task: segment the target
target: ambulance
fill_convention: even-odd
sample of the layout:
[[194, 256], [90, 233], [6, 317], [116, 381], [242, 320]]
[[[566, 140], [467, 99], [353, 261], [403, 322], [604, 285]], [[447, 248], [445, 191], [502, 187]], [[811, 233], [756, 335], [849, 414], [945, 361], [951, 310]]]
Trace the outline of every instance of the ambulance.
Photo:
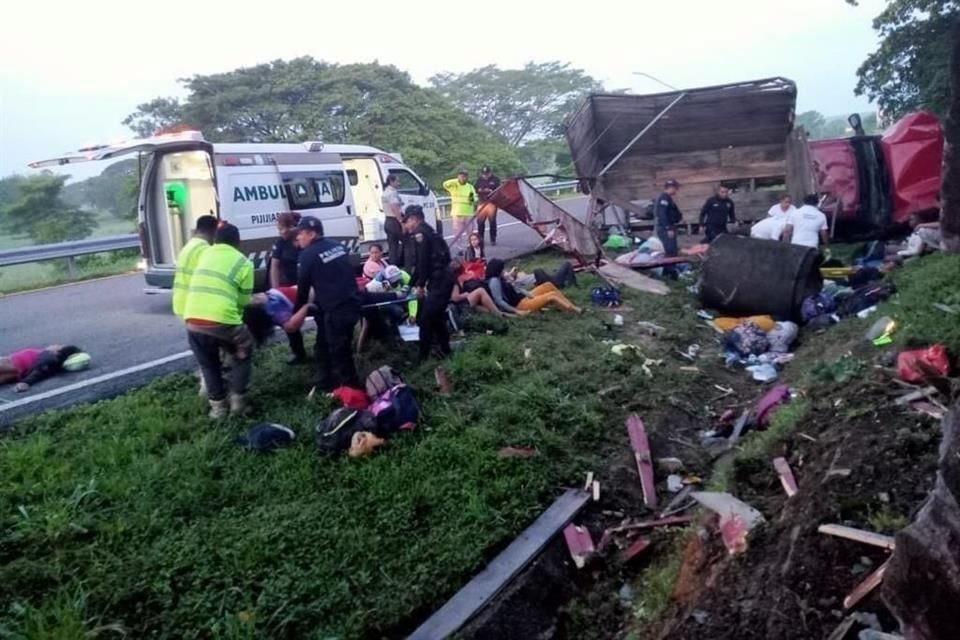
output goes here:
[[197, 131], [183, 131], [111, 144], [93, 146], [56, 158], [29, 164], [34, 168], [116, 159], [126, 155], [138, 155], [141, 171], [138, 210], [139, 233], [148, 292], [172, 288], [177, 253], [189, 239], [198, 217], [209, 213], [240, 228], [241, 248], [255, 264], [257, 290], [264, 289], [272, 245], [277, 235], [276, 220], [281, 212], [290, 211], [317, 217], [323, 222], [326, 237], [343, 242], [360, 258], [363, 245], [385, 238], [381, 196], [387, 176], [397, 175], [403, 205], [422, 205], [427, 222], [437, 225], [438, 200], [423, 180], [396, 155], [370, 146], [325, 144], [317, 140], [299, 143], [210, 143]]

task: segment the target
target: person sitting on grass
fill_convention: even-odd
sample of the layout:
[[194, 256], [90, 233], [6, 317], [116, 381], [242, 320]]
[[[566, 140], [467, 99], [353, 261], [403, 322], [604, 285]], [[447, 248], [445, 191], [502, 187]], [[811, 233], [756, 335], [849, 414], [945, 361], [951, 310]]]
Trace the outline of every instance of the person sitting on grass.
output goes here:
[[[454, 284], [450, 301], [456, 305], [465, 305], [472, 309], [477, 309], [482, 312], [488, 312], [498, 317], [505, 317], [509, 314], [500, 310], [481, 282], [478, 286], [465, 286], [459, 282], [459, 276], [463, 272], [464, 266], [462, 261], [455, 259], [450, 263], [457, 278]], [[526, 315], [525, 311], [516, 315]], [[477, 281], [467, 281], [472, 283]]]
[[369, 279], [373, 279], [390, 265], [383, 257], [383, 250], [381, 244], [372, 244], [368, 251], [368, 257], [363, 266], [363, 276]]
[[485, 260], [485, 254], [483, 244], [480, 235], [476, 232], [470, 232], [468, 240], [468, 245], [464, 254], [464, 259], [468, 261]]
[[0, 357], [0, 384], [7, 384], [16, 383], [15, 389], [17, 393], [26, 391], [30, 386], [63, 371], [65, 361], [72, 355], [83, 352], [80, 348], [70, 345], [51, 345], [43, 349], [37, 348], [24, 348], [14, 352], [5, 357]]
[[499, 309], [504, 312], [511, 313], [538, 311], [549, 305], [566, 311], [581, 313], [582, 309], [569, 300], [552, 282], [545, 282], [536, 286], [529, 292], [514, 287], [512, 274], [504, 272], [505, 264], [503, 260], [497, 259], [491, 259], [487, 265], [486, 274], [487, 282], [491, 296]]

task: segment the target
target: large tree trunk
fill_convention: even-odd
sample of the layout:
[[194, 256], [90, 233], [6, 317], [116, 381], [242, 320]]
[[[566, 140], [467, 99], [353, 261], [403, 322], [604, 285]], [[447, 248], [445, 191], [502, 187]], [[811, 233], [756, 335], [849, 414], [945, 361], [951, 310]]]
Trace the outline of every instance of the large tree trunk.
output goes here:
[[945, 124], [945, 146], [942, 171], [941, 205], [941, 228], [944, 246], [947, 251], [960, 254], [960, 19], [954, 25], [952, 41], [950, 69], [952, 100]]

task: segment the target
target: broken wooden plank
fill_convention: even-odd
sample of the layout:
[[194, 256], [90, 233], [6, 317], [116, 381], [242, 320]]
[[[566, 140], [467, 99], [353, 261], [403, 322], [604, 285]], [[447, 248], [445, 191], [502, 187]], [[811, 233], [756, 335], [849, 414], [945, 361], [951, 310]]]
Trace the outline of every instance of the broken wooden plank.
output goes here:
[[656, 497], [654, 475], [648, 438], [642, 421], [636, 414], [632, 414], [627, 420], [626, 425], [631, 446], [633, 450], [642, 487], [645, 505], [651, 509], [656, 509]]
[[694, 516], [670, 516], [662, 518], [635, 523], [621, 525], [606, 530], [607, 532], [614, 533], [666, 526], [685, 524], [692, 522], [695, 519]]
[[782, 485], [788, 497], [793, 497], [798, 491], [798, 486], [795, 477], [789, 464], [784, 457], [778, 457], [773, 460], [773, 465], [779, 476]]
[[581, 569], [585, 566], [586, 562], [595, 551], [595, 547], [591, 536], [589, 532], [585, 527], [569, 524], [563, 531], [564, 538], [572, 558], [577, 568]]
[[904, 406], [909, 404], [918, 400], [924, 400], [937, 393], [937, 389], [932, 386], [927, 386], [929, 387], [900, 396], [895, 401], [895, 405], [900, 406]]
[[855, 541], [889, 550], [893, 550], [895, 546], [894, 538], [893, 537], [836, 524], [825, 524], [818, 527], [818, 532]]
[[881, 584], [885, 572], [891, 560], [887, 559], [880, 567], [870, 574], [858, 585], [854, 589], [843, 601], [843, 605], [845, 609], [849, 609], [855, 606], [864, 598], [872, 592], [875, 588]]
[[619, 285], [625, 286], [639, 291], [661, 295], [667, 295], [670, 290], [668, 285], [663, 282], [647, 276], [642, 275], [624, 266], [613, 263], [608, 263], [601, 266], [597, 269], [598, 273], [607, 279]]
[[735, 424], [730, 436], [729, 437], [729, 441], [731, 444], [735, 444], [741, 436], [749, 420], [751, 411], [748, 409], [743, 411]]
[[433, 640], [447, 637], [454, 633], [476, 614], [510, 582], [514, 576], [526, 566], [562, 528], [568, 524], [590, 498], [589, 493], [570, 489], [563, 494], [507, 547], [449, 600], [409, 636], [409, 640]]
[[632, 543], [624, 550], [620, 553], [620, 561], [624, 563], [628, 562], [648, 548], [651, 544], [650, 539], [641, 537], [636, 540]]

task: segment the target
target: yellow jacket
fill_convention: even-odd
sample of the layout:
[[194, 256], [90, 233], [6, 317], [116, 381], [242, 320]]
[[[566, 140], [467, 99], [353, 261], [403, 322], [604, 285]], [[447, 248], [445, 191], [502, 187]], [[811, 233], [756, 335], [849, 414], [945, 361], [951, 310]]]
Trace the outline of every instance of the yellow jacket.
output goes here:
[[451, 202], [451, 215], [456, 216], [472, 216], [474, 212], [474, 206], [478, 199], [474, 186], [469, 182], [461, 184], [457, 178], [453, 178], [443, 182], [443, 188], [450, 194]]
[[235, 248], [225, 244], [215, 244], [203, 252], [193, 272], [187, 293], [184, 314], [185, 319], [203, 320], [226, 325], [242, 325], [242, 310], [250, 301], [254, 283], [254, 270], [252, 262]]
[[191, 277], [201, 255], [210, 245], [204, 238], [194, 237], [183, 246], [176, 259], [176, 267], [173, 287], [172, 304], [173, 312], [179, 317], [183, 318], [184, 307]]

